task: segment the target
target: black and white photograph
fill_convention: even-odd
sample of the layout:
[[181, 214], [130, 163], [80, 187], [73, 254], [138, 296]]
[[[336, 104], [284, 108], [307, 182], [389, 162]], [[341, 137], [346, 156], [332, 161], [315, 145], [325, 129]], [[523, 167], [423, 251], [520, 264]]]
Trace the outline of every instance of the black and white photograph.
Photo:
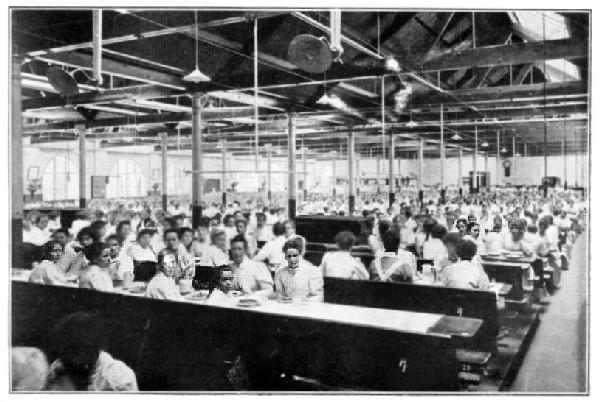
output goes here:
[[526, 395], [590, 396], [590, 243], [592, 14], [592, 9], [502, 8], [502, 3], [439, 9], [399, 2], [376, 8], [368, 3], [332, 7], [282, 3], [276, 7], [162, 3], [158, 5], [110, 7], [100, 4], [7, 6], [6, 97], [6, 237], [6, 389], [11, 398], [24, 393], [41, 400], [51, 394], [198, 395]]

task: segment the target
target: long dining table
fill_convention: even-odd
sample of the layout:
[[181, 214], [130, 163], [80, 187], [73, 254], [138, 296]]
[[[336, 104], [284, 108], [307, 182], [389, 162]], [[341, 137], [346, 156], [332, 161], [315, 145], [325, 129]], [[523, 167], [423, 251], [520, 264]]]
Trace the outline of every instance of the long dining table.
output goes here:
[[127, 363], [136, 372], [141, 390], [203, 391], [212, 390], [290, 390], [291, 384], [281, 379], [310, 378], [325, 387], [340, 387], [346, 389], [393, 391], [451, 391], [457, 388], [457, 365], [455, 355], [457, 341], [475, 337], [483, 320], [426, 313], [340, 305], [320, 302], [298, 302], [287, 304], [263, 298], [257, 307], [242, 307], [236, 297], [197, 299], [182, 297], [178, 300], [153, 300], [118, 288], [113, 292], [104, 292], [67, 286], [52, 286], [27, 283], [22, 277], [14, 276], [12, 283], [12, 345], [38, 346], [45, 350], [53, 350], [45, 341], [50, 328], [66, 315], [80, 311], [94, 312], [104, 322], [106, 345], [109, 352]]

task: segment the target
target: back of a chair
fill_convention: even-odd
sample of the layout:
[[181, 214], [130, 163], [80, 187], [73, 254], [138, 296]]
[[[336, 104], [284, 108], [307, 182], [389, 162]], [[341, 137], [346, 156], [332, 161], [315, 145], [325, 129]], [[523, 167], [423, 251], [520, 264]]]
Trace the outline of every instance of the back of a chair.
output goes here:
[[416, 268], [418, 272], [422, 272], [422, 269], [423, 265], [434, 265], [434, 260], [432, 259], [417, 258], [416, 261]]

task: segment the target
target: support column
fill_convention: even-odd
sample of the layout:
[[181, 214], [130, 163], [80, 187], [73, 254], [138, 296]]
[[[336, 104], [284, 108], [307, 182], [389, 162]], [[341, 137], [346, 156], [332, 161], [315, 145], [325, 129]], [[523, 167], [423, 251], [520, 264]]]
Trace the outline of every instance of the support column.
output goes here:
[[199, 225], [202, 214], [202, 208], [201, 203], [203, 195], [203, 184], [202, 169], [203, 158], [202, 135], [202, 122], [201, 118], [202, 106], [202, 93], [194, 93], [192, 97], [192, 185], [192, 226], [195, 230]]
[[226, 181], [227, 177], [227, 146], [225, 140], [221, 140], [222, 158], [222, 176], [221, 180], [222, 184], [222, 205], [225, 206], [227, 205], [227, 185]]
[[307, 198], [308, 192], [307, 177], [308, 179], [307, 166], [307, 148], [303, 146], [302, 150], [303, 166], [303, 201], [305, 202]]
[[355, 189], [355, 169], [354, 165], [355, 155], [355, 138], [354, 133], [352, 127], [349, 127], [348, 136], [348, 159], [349, 181], [349, 211], [348, 216], [352, 216], [354, 212], [355, 206], [355, 198], [356, 194]]
[[380, 186], [381, 174], [381, 170], [380, 166], [381, 158], [379, 157], [378, 156], [376, 160], [377, 166], [376, 174], [377, 186], [377, 194], [380, 194]]
[[391, 207], [395, 200], [395, 192], [394, 169], [394, 163], [395, 149], [394, 136], [390, 135], [388, 155], [389, 161], [389, 206]]
[[459, 189], [461, 189], [463, 184], [462, 185], [463, 169], [463, 149], [461, 145], [459, 148], [459, 162], [458, 160], [459, 167], [458, 172], [459, 170], [459, 184], [458, 182]]
[[486, 151], [484, 155], [484, 170], [486, 177], [486, 183], [485, 187], [488, 188], [490, 188], [490, 183], [488, 171], [489, 166], [488, 163], [488, 152]]
[[497, 186], [501, 186], [500, 173], [501, 169], [500, 150], [500, 137], [499, 130], [497, 130], [497, 144], [496, 163], [497, 165], [496, 170], [497, 182]]
[[[567, 169], [566, 150], [566, 140], [567, 139], [563, 138], [562, 142], [562, 146], [563, 166], [563, 185], [566, 190], [567, 176]], [[563, 134], [566, 135], [566, 134], [567, 133]]]
[[440, 160], [441, 170], [440, 174], [441, 186], [441, 190], [443, 191], [445, 187], [445, 155], [444, 132], [444, 124], [443, 107], [443, 103], [440, 106]]
[[267, 198], [270, 203], [272, 199], [271, 181], [272, 163], [272, 145], [270, 144], [266, 144], [267, 156]]
[[294, 219], [296, 215], [296, 189], [297, 185], [296, 176], [296, 128], [295, 126], [296, 114], [291, 111], [288, 115], [288, 216], [290, 219]]
[[514, 180], [513, 185], [515, 185], [517, 180], [517, 172], [516, 153], [516, 140], [514, 135], [512, 138], [513, 163], [513, 170]]
[[402, 178], [401, 159], [400, 153], [399, 156], [397, 159], [397, 173], [399, 181], [399, 185], [398, 186], [397, 191], [401, 191], [401, 176]]
[[92, 58], [94, 80], [98, 86], [102, 86], [103, 82], [102, 73], [102, 41], [103, 37], [102, 28], [102, 9], [93, 9], [93, 60]]
[[479, 190], [479, 179], [477, 165], [477, 160], [478, 138], [478, 129], [476, 124], [475, 127], [475, 140], [473, 158], [473, 188], [474, 192], [478, 192]]
[[336, 178], [337, 180], [336, 173], [336, 168], [337, 160], [336, 153], [337, 152], [333, 151], [332, 166], [332, 194], [335, 198], [336, 194]]
[[85, 156], [86, 152], [85, 145], [85, 125], [77, 125], [76, 128], [78, 132], [79, 138], [79, 208], [86, 208], [86, 163]]
[[424, 185], [424, 141], [421, 137], [419, 140], [418, 156], [419, 174], [419, 188], [422, 192], [423, 191]]
[[168, 207], [167, 198], [167, 192], [168, 194], [167, 185], [168, 162], [167, 155], [167, 133], [159, 133], [161, 141], [161, 172], [162, 178], [161, 182], [162, 186], [161, 194], [162, 202], [162, 209], [166, 212]]
[[[22, 129], [21, 69], [21, 58], [13, 56], [11, 68], [11, 100], [10, 107], [11, 111], [10, 130], [11, 162], [11, 217], [12, 229], [11, 238], [13, 246], [12, 249], [12, 267], [25, 268], [22, 263], [20, 256], [15, 245], [22, 244], [23, 226], [23, 178], [24, 174], [23, 167], [23, 157], [22, 150], [23, 146]], [[56, 188], [56, 181], [54, 185]]]

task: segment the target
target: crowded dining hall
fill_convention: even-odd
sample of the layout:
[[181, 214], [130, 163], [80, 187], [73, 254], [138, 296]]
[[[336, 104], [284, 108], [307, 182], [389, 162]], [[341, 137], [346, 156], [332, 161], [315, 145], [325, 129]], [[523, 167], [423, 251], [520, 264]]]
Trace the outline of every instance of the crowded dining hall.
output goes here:
[[510, 10], [328, 9], [78, 8], [10, 8], [10, 311], [10, 392], [231, 393], [556, 394], [588, 394], [590, 154], [590, 15], [588, 11]]

